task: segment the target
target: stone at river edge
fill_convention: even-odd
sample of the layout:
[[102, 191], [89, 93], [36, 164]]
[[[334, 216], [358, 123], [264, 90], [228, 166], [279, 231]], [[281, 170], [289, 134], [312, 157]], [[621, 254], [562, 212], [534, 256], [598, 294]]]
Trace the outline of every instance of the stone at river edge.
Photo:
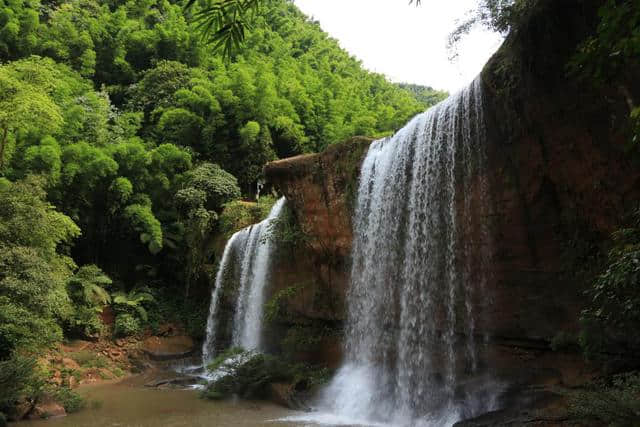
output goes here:
[[142, 346], [143, 351], [153, 360], [169, 360], [178, 359], [190, 356], [196, 348], [192, 338], [185, 336], [161, 337], [154, 337], [156, 336], [147, 338], [143, 343]]

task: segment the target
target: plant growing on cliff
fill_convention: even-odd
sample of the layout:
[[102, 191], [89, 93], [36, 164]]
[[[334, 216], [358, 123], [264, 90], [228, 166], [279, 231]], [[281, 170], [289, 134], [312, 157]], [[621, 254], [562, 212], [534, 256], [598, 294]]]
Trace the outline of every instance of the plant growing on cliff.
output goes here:
[[287, 248], [293, 251], [298, 248], [305, 246], [310, 242], [310, 237], [302, 228], [298, 222], [291, 208], [286, 204], [279, 217], [271, 220], [262, 238], [262, 244], [269, 240], [280, 248]]
[[633, 215], [633, 220], [630, 226], [616, 231], [612, 236], [614, 246], [610, 251], [608, 257], [608, 265], [605, 271], [599, 275], [592, 287], [586, 292], [590, 298], [589, 306], [583, 311], [581, 319], [584, 327], [581, 342], [587, 354], [592, 355], [604, 345], [619, 342], [624, 343], [632, 349], [640, 349], [640, 338], [633, 331], [637, 331], [640, 326], [640, 210]]
[[269, 301], [265, 305], [264, 316], [266, 321], [270, 323], [285, 320], [286, 313], [285, 309], [287, 301], [295, 297], [303, 288], [303, 286], [290, 286], [275, 293]]

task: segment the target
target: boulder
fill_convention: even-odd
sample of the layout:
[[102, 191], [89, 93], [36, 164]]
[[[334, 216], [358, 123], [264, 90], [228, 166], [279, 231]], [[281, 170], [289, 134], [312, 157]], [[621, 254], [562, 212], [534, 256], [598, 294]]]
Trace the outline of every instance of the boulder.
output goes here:
[[66, 416], [66, 412], [63, 406], [56, 402], [50, 397], [45, 397], [39, 402], [35, 405], [28, 415], [27, 418], [32, 420], [36, 419], [53, 418], [57, 418]]
[[23, 419], [31, 410], [33, 407], [33, 403], [26, 399], [21, 399], [7, 414], [7, 419], [10, 421], [19, 421]]

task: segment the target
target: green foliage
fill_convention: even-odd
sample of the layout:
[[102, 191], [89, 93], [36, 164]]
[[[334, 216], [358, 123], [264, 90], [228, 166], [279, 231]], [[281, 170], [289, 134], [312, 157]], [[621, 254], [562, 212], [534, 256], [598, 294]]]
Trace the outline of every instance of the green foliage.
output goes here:
[[[213, 44], [215, 50], [222, 50], [223, 55], [229, 59], [234, 50], [239, 48], [244, 43], [246, 29], [248, 25], [246, 21], [248, 14], [260, 6], [261, 0], [214, 0], [214, 1], [194, 14], [195, 21], [197, 22], [197, 27], [201, 32], [204, 39], [208, 42]], [[187, 8], [192, 7], [197, 0], [189, 0], [187, 3]]]
[[234, 233], [253, 224], [260, 222], [266, 218], [277, 200], [272, 196], [261, 196], [257, 203], [248, 202], [237, 200], [225, 204], [222, 212], [219, 217], [218, 226], [218, 230], [228, 238]]
[[278, 247], [294, 249], [305, 246], [309, 241], [311, 237], [303, 230], [295, 217], [293, 212], [286, 204], [278, 218], [271, 220], [262, 239], [277, 243]]
[[126, 337], [139, 334], [142, 330], [139, 319], [134, 316], [128, 313], [122, 313], [117, 315], [115, 319], [114, 332], [114, 336], [119, 337]]
[[625, 74], [625, 69], [630, 61], [636, 60], [640, 54], [640, 7], [635, 0], [607, 0], [599, 9], [600, 20], [596, 34], [583, 42], [578, 51], [570, 63], [569, 68], [575, 75], [587, 77], [593, 82], [602, 83]]
[[447, 98], [449, 95], [447, 92], [437, 91], [430, 87], [426, 87], [421, 85], [404, 83], [401, 83], [397, 85], [413, 94], [418, 101], [421, 102], [425, 109], [427, 109], [432, 106]]
[[78, 363], [81, 367], [86, 368], [106, 368], [108, 365], [108, 360], [103, 356], [92, 351], [86, 350], [80, 350], [82, 351], [77, 351], [66, 354], [66, 356]]
[[36, 58], [31, 58], [6, 65], [0, 66], [0, 173], [2, 173], [9, 154], [9, 144], [16, 139], [18, 133], [25, 130], [34, 130], [46, 135], [59, 129], [63, 120], [60, 109], [53, 100], [51, 95], [54, 90], [55, 78], [45, 67], [39, 67], [40, 59]]
[[86, 407], [86, 400], [80, 395], [74, 391], [66, 387], [56, 387], [49, 392], [55, 401], [61, 404], [64, 408], [67, 413], [74, 413], [80, 411]]
[[111, 302], [111, 297], [106, 289], [112, 284], [112, 280], [96, 265], [86, 265], [79, 268], [77, 272], [69, 280], [67, 285], [69, 289], [70, 296], [75, 299], [77, 304], [87, 305], [91, 307], [101, 308]]
[[640, 340], [632, 334], [626, 333], [640, 328], [640, 210], [634, 214], [633, 222], [630, 227], [621, 229], [614, 233], [612, 237], [614, 244], [608, 255], [608, 265], [606, 269], [597, 279], [588, 293], [590, 300], [588, 307], [582, 313], [583, 332], [582, 343], [588, 355], [593, 355], [596, 351], [604, 349], [608, 342], [624, 342], [632, 348], [639, 348]]
[[113, 294], [113, 300], [112, 300], [114, 308], [117, 313], [137, 315], [142, 322], [148, 322], [148, 317], [147, 308], [145, 307], [155, 303], [155, 298], [151, 292], [145, 288], [140, 289], [132, 289], [129, 293], [121, 292], [117, 292]]
[[15, 402], [22, 398], [36, 398], [40, 393], [43, 386], [43, 382], [36, 372], [36, 363], [35, 359], [14, 354], [11, 358], [0, 362], [0, 411], [9, 413]]
[[275, 293], [269, 301], [265, 305], [264, 315], [267, 322], [275, 322], [284, 320], [285, 314], [286, 303], [293, 298], [302, 290], [302, 286], [290, 286]]
[[611, 378], [595, 381], [583, 389], [571, 394], [569, 400], [570, 414], [575, 417], [590, 422], [595, 421], [610, 426], [632, 426], [640, 424], [640, 401], [638, 397], [640, 393], [640, 376], [637, 372], [618, 375]]
[[224, 170], [216, 164], [208, 163], [204, 163], [187, 172], [184, 178], [186, 188], [192, 188], [203, 192], [205, 198], [203, 206], [211, 210], [220, 210], [225, 203], [240, 197], [240, 191], [237, 180], [235, 177]]
[[69, 218], [56, 211], [45, 199], [45, 194], [38, 179], [30, 178], [26, 180], [0, 186], [0, 360], [17, 347], [47, 344], [60, 338], [61, 331], [55, 319], [66, 318], [70, 313], [70, 305], [66, 290], [66, 282], [71, 273], [72, 261], [58, 252], [60, 245], [66, 244], [79, 234], [79, 229]]
[[629, 117], [631, 131], [631, 135], [629, 148], [635, 149], [633, 154], [637, 155], [637, 149], [640, 142], [640, 109], [637, 105], [637, 101], [628, 87], [635, 79], [633, 73], [640, 55], [640, 4], [633, 0], [608, 0], [599, 8], [599, 15], [600, 21], [595, 35], [588, 38], [582, 43], [568, 65], [568, 70], [571, 77], [579, 79], [585, 84], [598, 86], [615, 84], [628, 106], [630, 113]]
[[83, 305], [74, 306], [74, 311], [70, 317], [66, 322], [66, 328], [68, 333], [73, 336], [78, 336], [84, 338], [96, 337], [102, 332], [103, 328], [102, 321], [98, 315], [99, 313], [96, 307], [90, 307]]
[[288, 365], [276, 357], [263, 354], [239, 351], [235, 349], [232, 355], [216, 367], [219, 377], [208, 385], [203, 394], [205, 398], [216, 399], [237, 395], [243, 398], [258, 398], [265, 397], [266, 386], [272, 382], [285, 381], [293, 378]]
[[131, 222], [133, 226], [140, 234], [139, 238], [142, 243], [147, 245], [148, 249], [152, 254], [156, 254], [162, 250], [163, 242], [163, 234], [160, 221], [155, 217], [150, 206], [141, 204], [134, 204], [129, 206], [125, 210], [125, 215]]

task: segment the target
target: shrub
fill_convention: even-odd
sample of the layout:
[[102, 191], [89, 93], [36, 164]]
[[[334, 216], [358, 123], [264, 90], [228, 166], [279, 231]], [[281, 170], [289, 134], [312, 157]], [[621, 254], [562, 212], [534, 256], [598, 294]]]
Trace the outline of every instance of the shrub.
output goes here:
[[620, 229], [612, 235], [614, 246], [608, 254], [608, 265], [606, 269], [596, 280], [591, 289], [587, 291], [590, 301], [588, 307], [583, 311], [581, 319], [583, 326], [583, 332], [581, 336], [581, 344], [588, 355], [607, 349], [616, 348], [617, 351], [626, 348], [632, 351], [640, 347], [640, 337], [630, 332], [640, 329], [640, 210], [634, 214], [634, 220], [631, 227]]
[[286, 317], [286, 303], [297, 295], [302, 290], [303, 286], [290, 286], [275, 293], [271, 299], [265, 304], [265, 313], [264, 317], [267, 322], [274, 322], [282, 320]]
[[72, 336], [91, 337], [98, 335], [103, 331], [103, 325], [94, 307], [76, 306], [73, 313], [67, 322], [68, 326], [67, 327], [68, 331]]
[[123, 313], [116, 316], [114, 330], [114, 335], [117, 337], [126, 337], [130, 336], [135, 335], [141, 332], [141, 327], [140, 323], [137, 318], [130, 314], [126, 313]]
[[260, 398], [264, 396], [268, 384], [274, 382], [292, 380], [293, 376], [288, 365], [273, 356], [248, 352], [239, 352], [235, 349], [236, 354], [217, 365], [219, 377], [211, 383], [202, 394], [205, 398], [218, 399], [236, 394], [243, 398]]
[[34, 358], [29, 358], [17, 355], [14, 355], [11, 359], [4, 361], [0, 361], [0, 410], [10, 410], [15, 402], [21, 398], [34, 398], [40, 394], [44, 383], [35, 370], [36, 362]]
[[108, 360], [103, 356], [87, 350], [80, 351], [67, 354], [67, 356], [77, 362], [81, 367], [88, 368], [104, 368], [108, 366]]
[[225, 204], [224, 209], [219, 218], [219, 229], [223, 235], [229, 236], [238, 231], [253, 224], [260, 222], [266, 218], [276, 201], [275, 197], [269, 196], [263, 196], [255, 203], [237, 200]]
[[1, 411], [0, 413], [0, 427], [6, 427], [8, 426], [6, 417]]
[[51, 393], [52, 397], [59, 403], [62, 405], [67, 413], [71, 413], [78, 412], [86, 406], [86, 402], [84, 398], [77, 393], [70, 389], [66, 387], [60, 387], [52, 390]]

